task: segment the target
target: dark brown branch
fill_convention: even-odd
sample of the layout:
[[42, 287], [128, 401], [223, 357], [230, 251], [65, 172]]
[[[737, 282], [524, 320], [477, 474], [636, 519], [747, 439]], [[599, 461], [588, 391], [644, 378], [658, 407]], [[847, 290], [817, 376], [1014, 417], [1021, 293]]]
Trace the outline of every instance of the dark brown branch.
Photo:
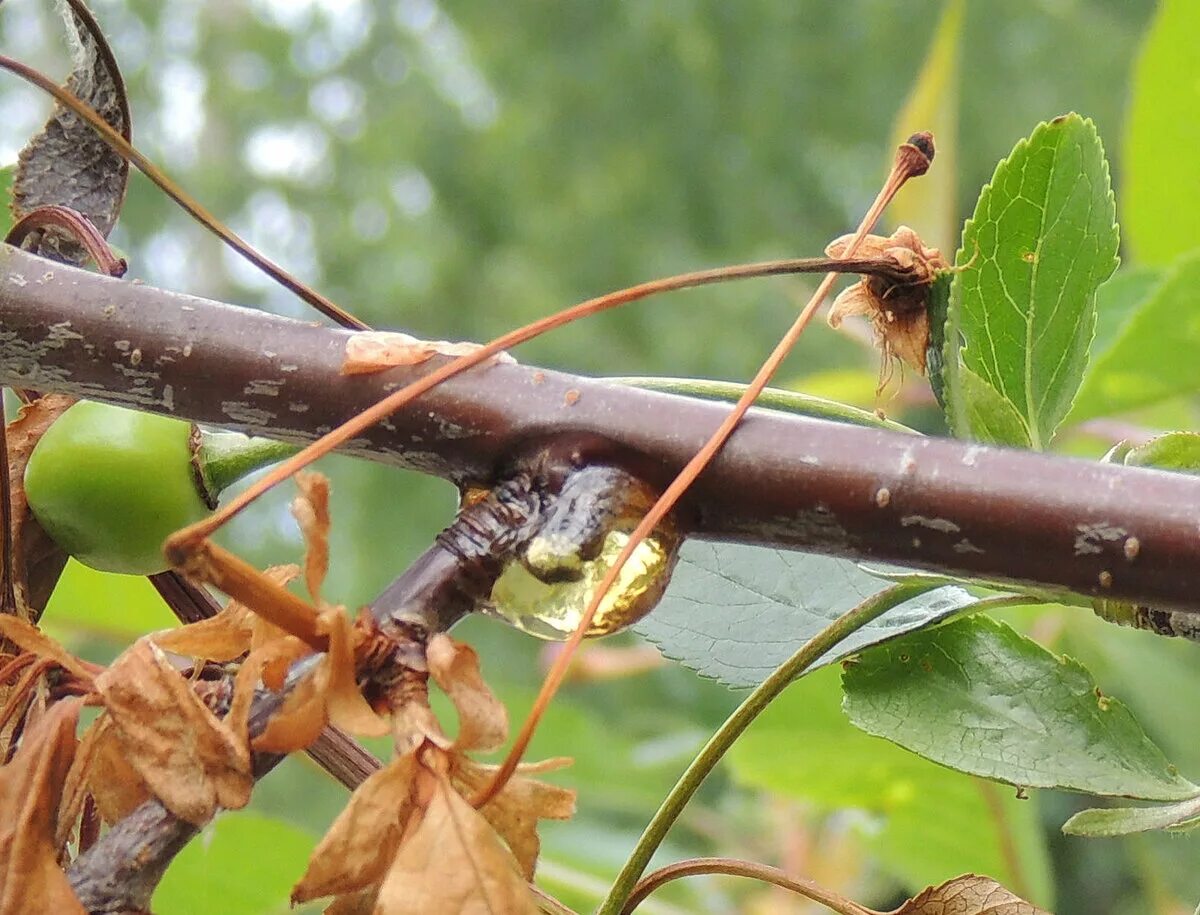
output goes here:
[[[692, 535], [819, 551], [866, 560], [893, 562], [960, 575], [1012, 580], [1169, 608], [1193, 608], [1200, 593], [1200, 544], [1194, 515], [1200, 492], [1197, 478], [886, 432], [765, 411], [754, 411], [684, 502], [680, 520]], [[0, 383], [43, 390], [58, 390], [302, 442], [316, 437], [430, 367], [399, 368], [377, 375], [346, 377], [339, 373], [347, 332], [79, 272], [9, 248], [0, 253]], [[666, 480], [684, 465], [729, 408], [725, 405], [639, 390], [526, 366], [496, 364], [451, 380], [346, 449], [352, 453], [435, 474], [459, 483], [485, 483], [549, 436], [572, 442], [582, 457], [626, 461], [651, 480]]]

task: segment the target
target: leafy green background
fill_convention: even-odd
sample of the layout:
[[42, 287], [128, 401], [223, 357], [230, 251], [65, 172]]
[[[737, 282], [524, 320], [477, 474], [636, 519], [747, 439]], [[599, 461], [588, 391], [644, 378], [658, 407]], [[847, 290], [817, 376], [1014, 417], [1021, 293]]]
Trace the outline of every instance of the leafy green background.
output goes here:
[[[1193, 173], [1200, 149], [1193, 112], [1199, 85], [1190, 0], [1165, 3], [1153, 39], [1143, 42], [1157, 9], [1151, 0], [920, 4], [889, 0], [685, 0], [625, 4], [398, 0], [265, 0], [217, 4], [95, 0], [131, 86], [136, 142], [239, 231], [368, 321], [436, 337], [480, 339], [595, 293], [684, 268], [815, 252], [854, 223], [875, 192], [897, 136], [933, 125], [940, 145], [935, 169], [898, 199], [894, 218], [915, 225], [949, 254], [995, 164], [1040, 122], [1073, 109], [1093, 119], [1113, 167], [1125, 263], [1099, 299], [1097, 333], [1104, 342], [1054, 446], [1096, 458], [1132, 430], [1200, 429], [1188, 341], [1200, 337], [1185, 278], [1200, 240]], [[719, 852], [779, 863], [885, 909], [919, 886], [971, 869], [996, 873], [1061, 914], [1190, 912], [1200, 895], [1196, 839], [1153, 835], [1108, 841], [1062, 837], [1060, 824], [1091, 801], [1046, 790], [1023, 802], [856, 732], [839, 712], [835, 669], [793, 686], [749, 733], [683, 817], [662, 858]], [[575, 755], [577, 766], [559, 777], [581, 789], [579, 818], [545, 829], [544, 884], [577, 908], [593, 906], [662, 795], [739, 696], [673, 665], [640, 676], [568, 687], [538, 738], [535, 753]], [[811, 283], [770, 280], [667, 298], [598, 318], [522, 348], [519, 359], [577, 371], [746, 380]], [[169, 914], [210, 893], [213, 866], [238, 890], [222, 898], [224, 912], [274, 912], [302, 867], [302, 854], [344, 802], [344, 793], [300, 758], [290, 760], [255, 792], [254, 817], [230, 814], [173, 871], [158, 907]], [[1087, 664], [1106, 694], [1122, 698], [1184, 775], [1200, 772], [1198, 704], [1181, 700], [1200, 688], [1194, 648], [1096, 622], [1076, 607], [1006, 612], [1006, 620]], [[353, 607], [380, 591], [451, 516], [454, 493], [438, 482], [335, 458], [324, 463], [335, 484], [333, 569], [327, 592]], [[145, 281], [309, 318], [300, 306], [232, 259], [136, 176], [115, 239]], [[145, 584], [70, 571], [46, 621], [91, 658], [112, 657], [131, 636], [167, 622]], [[814, 327], [784, 371], [784, 385], [872, 409], [878, 364], [867, 338]], [[520, 718], [539, 679], [542, 646], [482, 619], [457, 631], [483, 654], [486, 674]], [[0, 47], [63, 73], [63, 42], [48, 5], [25, 0], [0, 7]], [[671, 887], [646, 912], [789, 911], [776, 893], [708, 878]], [[282, 493], [237, 523], [229, 542], [257, 563], [294, 560], [300, 545]], [[0, 89], [0, 164], [11, 160], [48, 111], [44, 100], [6, 80]], [[887, 413], [927, 433], [944, 431], [923, 381], [909, 377]]]

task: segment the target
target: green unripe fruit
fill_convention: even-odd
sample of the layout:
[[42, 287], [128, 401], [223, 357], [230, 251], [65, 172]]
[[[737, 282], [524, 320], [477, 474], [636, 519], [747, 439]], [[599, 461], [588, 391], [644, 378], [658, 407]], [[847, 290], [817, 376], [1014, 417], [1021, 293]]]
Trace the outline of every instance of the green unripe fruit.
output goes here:
[[220, 490], [230, 482], [289, 453], [290, 447], [233, 433], [201, 433], [187, 421], [81, 400], [56, 419], [35, 447], [26, 467], [24, 485], [28, 504], [38, 522], [60, 547], [84, 564], [103, 571], [147, 575], [167, 569], [162, 550], [164, 539], [176, 530], [202, 519], [211, 511]]

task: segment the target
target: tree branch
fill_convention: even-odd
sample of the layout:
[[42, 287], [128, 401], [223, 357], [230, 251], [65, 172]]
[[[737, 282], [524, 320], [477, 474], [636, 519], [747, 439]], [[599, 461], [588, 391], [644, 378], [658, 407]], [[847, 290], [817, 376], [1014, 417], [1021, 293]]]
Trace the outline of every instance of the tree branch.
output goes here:
[[[682, 504], [680, 524], [694, 536], [813, 550], [865, 560], [894, 562], [961, 576], [1006, 580], [1171, 608], [1190, 609], [1200, 602], [1200, 544], [1194, 508], [1200, 504], [1200, 478], [899, 434], [759, 410], [753, 412]], [[55, 390], [305, 443], [424, 372], [437, 362], [365, 376], [343, 376], [339, 369], [349, 333], [79, 271], [6, 247], [0, 254], [0, 383], [46, 391]], [[465, 483], [491, 483], [551, 439], [570, 443], [583, 457], [623, 462], [653, 482], [664, 482], [683, 466], [729, 409], [726, 405], [617, 386], [603, 381], [516, 365], [496, 365], [469, 372], [439, 387], [347, 448], [352, 453]]]

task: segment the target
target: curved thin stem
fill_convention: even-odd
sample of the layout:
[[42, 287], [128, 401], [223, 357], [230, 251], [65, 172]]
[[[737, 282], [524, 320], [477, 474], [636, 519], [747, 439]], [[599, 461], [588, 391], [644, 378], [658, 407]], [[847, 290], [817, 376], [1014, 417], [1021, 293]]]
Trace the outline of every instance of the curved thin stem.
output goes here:
[[0, 67], [11, 72], [52, 96], [62, 105], [87, 122], [107, 144], [125, 159], [133, 164], [169, 197], [241, 256], [310, 305], [342, 326], [360, 329], [369, 329], [368, 325], [305, 284], [256, 250], [183, 190], [90, 107], [65, 88], [58, 85], [38, 71], [8, 56], [0, 55]]
[[[807, 304], [761, 366], [733, 408], [697, 453], [679, 473], [635, 528], [596, 589], [576, 628], [548, 672], [537, 697], [504, 761], [488, 785], [471, 801], [477, 809], [497, 795], [515, 771], [546, 708], [565, 678], [573, 656], [590, 628], [596, 613], [636, 549], [664, 520], [702, 472], [720, 451], [797, 342], [836, 280], [839, 273], [832, 269], [821, 281]], [[845, 258], [853, 257], [889, 202], [910, 178], [926, 173], [933, 155], [931, 136], [914, 134], [899, 150], [887, 179], [844, 250]]]
[[766, 882], [790, 891], [821, 904], [840, 915], [884, 915], [824, 888], [810, 880], [790, 877], [787, 873], [776, 867], [732, 858], [714, 857], [690, 859], [665, 866], [640, 881], [621, 910], [621, 915], [630, 915], [649, 895], [668, 882], [691, 876], [714, 874], [745, 877]]
[[617, 915], [658, 847], [691, 798], [725, 753], [760, 713], [792, 682], [806, 671], [827, 652], [851, 634], [869, 623], [892, 607], [927, 590], [925, 585], [904, 583], [888, 588], [844, 614], [808, 641], [753, 691], [710, 738], [670, 791], [647, 826], [598, 911], [598, 915]]

